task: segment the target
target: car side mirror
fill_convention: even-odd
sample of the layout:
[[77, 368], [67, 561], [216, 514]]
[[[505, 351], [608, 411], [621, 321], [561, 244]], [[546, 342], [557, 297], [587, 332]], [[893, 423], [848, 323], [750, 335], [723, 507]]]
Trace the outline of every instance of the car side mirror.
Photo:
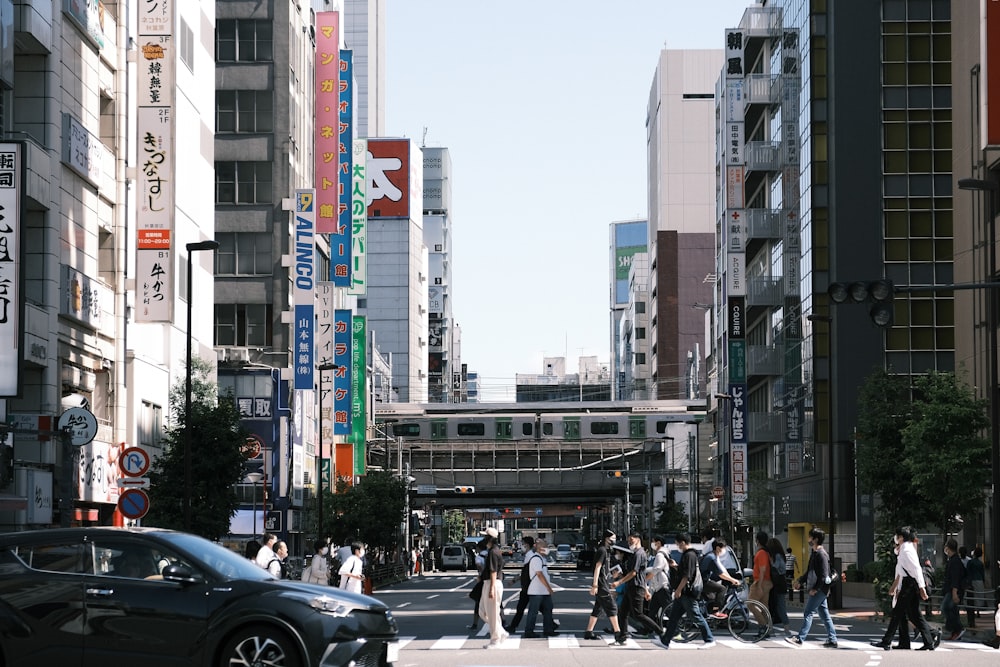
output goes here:
[[186, 584], [202, 583], [203, 577], [199, 574], [194, 573], [190, 568], [184, 565], [174, 563], [164, 567], [161, 573], [163, 580]]

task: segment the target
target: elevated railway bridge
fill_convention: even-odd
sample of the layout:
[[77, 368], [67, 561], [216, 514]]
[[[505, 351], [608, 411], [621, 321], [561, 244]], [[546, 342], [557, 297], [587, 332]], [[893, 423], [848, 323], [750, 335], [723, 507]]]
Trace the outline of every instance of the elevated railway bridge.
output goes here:
[[[639, 402], [609, 402], [470, 404], [383, 404], [374, 408], [375, 436], [369, 440], [369, 464], [410, 476], [413, 508], [432, 507], [434, 513], [453, 508], [481, 515], [495, 509], [496, 518], [519, 518], [599, 512], [620, 530], [630, 509], [625, 497], [649, 509], [655, 504], [654, 487], [660, 487], [659, 500], [667, 483], [675, 490], [677, 500], [694, 507], [708, 500], [708, 476], [700, 473], [709, 466], [700, 460], [700, 443], [707, 443], [713, 427], [705, 423], [704, 401], [647, 401]], [[519, 516], [505, 516], [512, 507], [522, 508]]]

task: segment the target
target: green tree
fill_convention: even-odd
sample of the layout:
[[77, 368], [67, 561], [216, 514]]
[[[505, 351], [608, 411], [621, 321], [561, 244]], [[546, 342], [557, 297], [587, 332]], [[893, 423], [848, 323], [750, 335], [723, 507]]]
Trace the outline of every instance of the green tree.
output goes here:
[[990, 444], [981, 434], [990, 425], [986, 413], [986, 401], [976, 398], [969, 387], [961, 383], [953, 373], [932, 372], [914, 379], [911, 387], [909, 378], [879, 369], [865, 381], [859, 396], [859, 438], [856, 457], [861, 490], [877, 494], [876, 510], [887, 525], [937, 526], [943, 535], [953, 528], [958, 517], [971, 514], [983, 506], [989, 474]]
[[653, 528], [655, 532], [664, 535], [687, 531], [688, 521], [685, 504], [677, 501], [675, 491], [672, 487], [667, 490], [664, 500], [656, 504], [654, 511], [656, 515]]
[[466, 524], [464, 511], [456, 509], [446, 510], [443, 516], [443, 535], [445, 543], [462, 543], [466, 535]]
[[345, 544], [358, 539], [372, 546], [391, 547], [396, 543], [401, 523], [404, 519], [407, 484], [392, 472], [374, 471], [364, 476], [358, 485], [352, 486], [342, 479], [338, 480], [336, 493], [326, 493], [324, 497], [324, 535], [329, 535], [336, 543]]
[[[244, 446], [250, 433], [243, 428], [238, 409], [232, 397], [219, 399], [217, 385], [209, 380], [212, 367], [201, 359], [192, 359], [191, 459], [192, 481], [190, 492], [191, 502], [191, 524], [189, 532], [211, 539], [217, 539], [229, 533], [231, 520], [240, 504], [235, 485], [244, 478], [246, 456]], [[164, 451], [152, 464], [150, 471], [150, 510], [143, 520], [143, 524], [185, 530], [184, 502], [185, 498], [185, 382], [183, 378], [172, 386], [169, 395], [171, 422], [165, 432], [163, 441]]]

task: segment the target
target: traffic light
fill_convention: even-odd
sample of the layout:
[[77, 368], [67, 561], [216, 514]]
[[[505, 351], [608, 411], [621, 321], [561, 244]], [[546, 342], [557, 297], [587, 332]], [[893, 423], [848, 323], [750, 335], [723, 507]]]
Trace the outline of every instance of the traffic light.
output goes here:
[[475, 486], [455, 486], [453, 491], [457, 494], [471, 494], [475, 493]]
[[608, 471], [606, 475], [610, 478], [621, 478], [627, 476], [626, 472], [619, 470], [612, 471]]
[[873, 323], [882, 328], [890, 326], [893, 320], [893, 303], [895, 288], [891, 280], [882, 279], [873, 281], [835, 282], [830, 285], [827, 291], [832, 302], [839, 305], [847, 302], [864, 303], [869, 301], [872, 305], [868, 313]]

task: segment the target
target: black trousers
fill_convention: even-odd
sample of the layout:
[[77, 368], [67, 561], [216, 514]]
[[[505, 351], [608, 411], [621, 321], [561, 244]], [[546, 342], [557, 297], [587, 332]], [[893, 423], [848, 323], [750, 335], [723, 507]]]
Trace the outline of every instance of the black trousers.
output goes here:
[[511, 632], [515, 631], [522, 619], [529, 603], [529, 598], [525, 588], [520, 593], [513, 618], [507, 626], [507, 630]]
[[[645, 601], [644, 590], [630, 582], [626, 584], [621, 611], [619, 615], [624, 621], [623, 626], [631, 619], [639, 631], [645, 633], [654, 632], [661, 635], [663, 629], [657, 622], [645, 614], [643, 609]], [[627, 627], [622, 627], [623, 632]]]
[[919, 629], [924, 645], [933, 646], [933, 638], [929, 625], [919, 609], [920, 601], [919, 590], [914, 579], [912, 585], [904, 579], [897, 597], [896, 605], [893, 610], [887, 630], [881, 641], [885, 644], [890, 643], [894, 634], [899, 630], [899, 640], [898, 649], [910, 649], [910, 635], [907, 620]]

